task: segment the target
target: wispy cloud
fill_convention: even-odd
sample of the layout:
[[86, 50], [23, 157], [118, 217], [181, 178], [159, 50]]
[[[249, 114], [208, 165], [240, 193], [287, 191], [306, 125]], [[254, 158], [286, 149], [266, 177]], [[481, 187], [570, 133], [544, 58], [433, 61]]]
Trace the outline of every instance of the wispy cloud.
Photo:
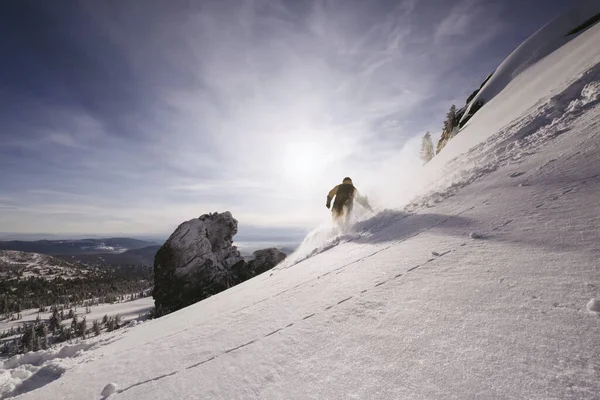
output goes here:
[[[399, 193], [384, 193], [391, 179], [411, 174], [416, 135], [440, 129], [445, 107], [480, 84], [472, 75], [488, 69], [493, 61], [472, 62], [477, 51], [507, 29], [497, 15], [503, 6], [488, 0], [465, 0], [455, 2], [404, 0], [400, 2], [328, 0], [300, 1], [268, 0], [212, 2], [83, 2], [67, 10], [43, 4], [47, 13], [69, 29], [35, 33], [44, 37], [44, 46], [37, 51], [48, 58], [46, 68], [38, 70], [33, 83], [11, 79], [22, 84], [10, 90], [15, 106], [1, 115], [4, 128], [0, 135], [0, 180], [3, 190], [19, 204], [18, 210], [0, 209], [3, 231], [81, 231], [166, 232], [185, 219], [212, 211], [231, 210], [243, 225], [310, 226], [329, 216], [322, 203], [324, 194], [345, 175], [352, 175], [360, 189], [376, 194], [391, 207], [399, 201]], [[20, 47], [37, 46], [33, 41]]]

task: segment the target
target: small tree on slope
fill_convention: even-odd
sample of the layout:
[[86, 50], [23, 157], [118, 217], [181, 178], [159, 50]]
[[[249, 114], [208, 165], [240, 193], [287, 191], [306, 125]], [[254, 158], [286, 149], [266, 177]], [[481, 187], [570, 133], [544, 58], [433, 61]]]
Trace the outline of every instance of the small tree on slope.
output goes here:
[[423, 165], [427, 164], [434, 156], [434, 147], [433, 142], [431, 136], [429, 132], [425, 132], [427, 133], [423, 136], [421, 149], [420, 153], [420, 157], [423, 162]]
[[452, 135], [452, 133], [455, 129], [456, 126], [457, 128], [456, 113], [456, 106], [453, 104], [450, 108], [447, 114], [446, 120], [444, 122], [444, 130], [448, 132], [448, 134]]
[[77, 325], [76, 330], [77, 328], [76, 336], [81, 337], [84, 339], [86, 338], [86, 329], [87, 325], [86, 318], [85, 315], [81, 321], [77, 323]]
[[94, 333], [96, 336], [100, 335], [101, 331], [100, 325], [97, 320], [94, 320], [92, 329]]

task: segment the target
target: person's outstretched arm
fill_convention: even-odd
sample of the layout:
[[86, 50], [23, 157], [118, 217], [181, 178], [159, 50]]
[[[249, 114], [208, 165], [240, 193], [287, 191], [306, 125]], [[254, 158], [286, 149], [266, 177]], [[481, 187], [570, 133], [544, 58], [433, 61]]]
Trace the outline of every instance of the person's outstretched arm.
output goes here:
[[331, 205], [331, 200], [332, 202], [333, 198], [337, 193], [339, 185], [337, 185], [328, 193], [327, 198], [326, 208], [327, 207], [329, 209]]
[[373, 210], [368, 201], [367, 197], [365, 196], [360, 195], [360, 193], [356, 189], [355, 198], [356, 200], [361, 206], [370, 211], [373, 212]]

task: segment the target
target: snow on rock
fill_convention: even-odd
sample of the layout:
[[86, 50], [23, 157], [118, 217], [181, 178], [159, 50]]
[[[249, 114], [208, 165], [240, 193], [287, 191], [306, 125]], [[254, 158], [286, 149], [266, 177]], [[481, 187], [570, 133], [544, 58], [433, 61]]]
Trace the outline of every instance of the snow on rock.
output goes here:
[[229, 211], [223, 213], [205, 214], [198, 218], [182, 223], [174, 232], [156, 254], [154, 264], [155, 284], [153, 295], [157, 309], [161, 312], [169, 312], [187, 306], [208, 296], [223, 290], [233, 285], [232, 276], [230, 270], [235, 264], [243, 264], [244, 260], [237, 248], [232, 245], [233, 236], [237, 233], [237, 222]]
[[597, 299], [593, 298], [588, 302], [587, 307], [588, 311], [596, 313], [600, 313], [600, 299]]

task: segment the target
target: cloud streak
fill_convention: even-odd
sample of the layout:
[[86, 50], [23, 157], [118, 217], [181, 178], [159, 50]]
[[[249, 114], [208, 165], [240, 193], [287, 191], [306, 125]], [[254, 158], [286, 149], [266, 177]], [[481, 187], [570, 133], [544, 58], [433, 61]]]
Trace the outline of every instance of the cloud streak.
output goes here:
[[[32, 37], [16, 44], [21, 47], [37, 49], [45, 64], [17, 53], [11, 61], [8, 90], [0, 94], [1, 121], [6, 128], [0, 135], [0, 167], [4, 171], [0, 183], [8, 196], [19, 204], [18, 209], [0, 208], [3, 231], [32, 232], [57, 230], [80, 232], [166, 233], [182, 221], [206, 212], [231, 210], [243, 225], [310, 227], [329, 217], [322, 204], [325, 193], [344, 176], [351, 175], [361, 190], [372, 192], [388, 207], [400, 204], [407, 175], [414, 174], [415, 137], [428, 130], [435, 133], [450, 102], [464, 98], [505, 54], [479, 54], [495, 39], [502, 38], [511, 45], [510, 26], [500, 21], [507, 10], [491, 0], [465, 0], [451, 3], [431, 0], [378, 1], [338, 0], [291, 1], [273, 0], [191, 2], [81, 2], [70, 8], [46, 5], [5, 14], [17, 22], [20, 11], [34, 21], [30, 25], [14, 26]], [[35, 79], [20, 79], [19, 68]], [[396, 180], [399, 170], [405, 178]]]

